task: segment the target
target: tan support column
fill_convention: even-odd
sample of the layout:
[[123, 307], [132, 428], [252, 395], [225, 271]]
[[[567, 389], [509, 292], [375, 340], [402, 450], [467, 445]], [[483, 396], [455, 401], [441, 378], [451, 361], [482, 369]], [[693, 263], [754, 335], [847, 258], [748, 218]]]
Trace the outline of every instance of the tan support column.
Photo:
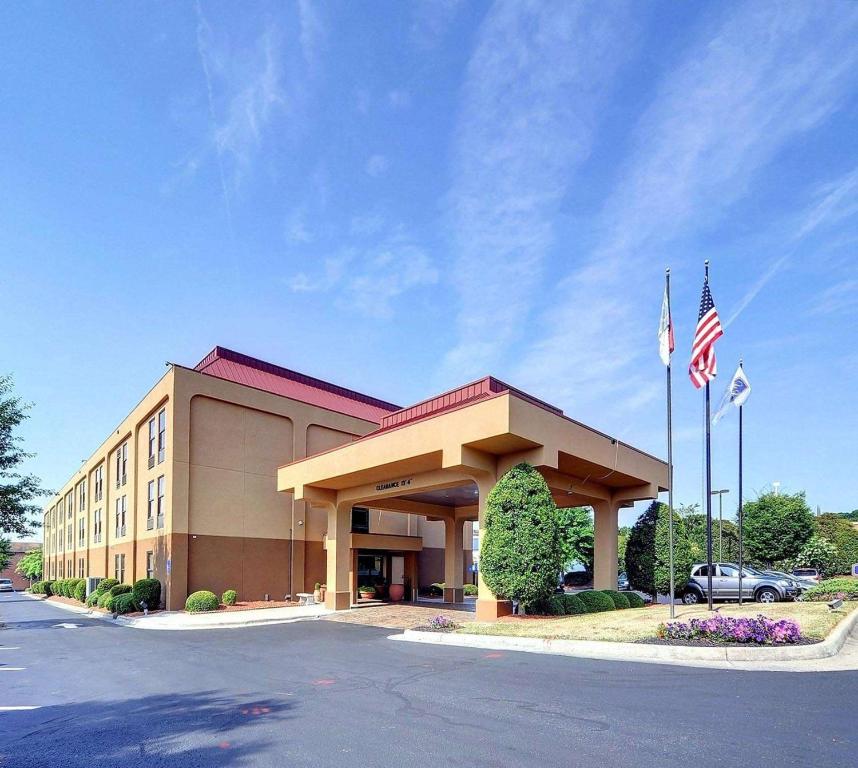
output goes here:
[[616, 590], [618, 577], [617, 547], [618, 543], [618, 505], [614, 502], [597, 502], [593, 504], [594, 514], [594, 590]]
[[[481, 570], [478, 570], [478, 597], [476, 607], [476, 620], [481, 621], [491, 621], [512, 613], [512, 603], [508, 600], [499, 600], [484, 582]], [[488, 494], [494, 486], [495, 478], [484, 477], [477, 481], [479, 492], [479, 503], [480, 548], [482, 548], [486, 531], [485, 520], [486, 501]]]
[[350, 547], [351, 504], [328, 505], [327, 551], [327, 587], [325, 606], [333, 610], [343, 610], [351, 608], [352, 594], [350, 588], [352, 565], [352, 559]]
[[445, 526], [445, 579], [444, 602], [451, 603], [459, 603], [464, 601], [463, 578], [463, 537], [464, 521], [453, 517], [444, 520]]

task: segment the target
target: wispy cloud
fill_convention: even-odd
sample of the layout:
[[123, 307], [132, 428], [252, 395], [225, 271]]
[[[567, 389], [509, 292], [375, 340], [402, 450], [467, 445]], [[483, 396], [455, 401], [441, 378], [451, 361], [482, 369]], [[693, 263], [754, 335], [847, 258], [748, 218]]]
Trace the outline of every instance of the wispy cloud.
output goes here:
[[377, 177], [385, 173], [388, 169], [390, 164], [388, 159], [385, 155], [379, 154], [374, 154], [366, 161], [366, 171], [370, 176]]
[[805, 239], [825, 225], [833, 225], [858, 214], [858, 167], [835, 181], [820, 187], [815, 201], [800, 219], [800, 224], [789, 240], [781, 245], [781, 254], [774, 259], [729, 314], [724, 327], [730, 326], [752, 302], [773, 277], [793, 258]]
[[481, 25], [462, 91], [462, 105], [457, 125], [448, 218], [455, 252], [452, 281], [456, 285], [461, 304], [457, 320], [457, 342], [445, 357], [445, 378], [459, 380], [486, 372], [521, 332], [540, 282], [542, 261], [554, 240], [553, 218], [578, 166], [590, 153], [599, 105], [603, 104], [615, 70], [630, 51], [630, 30], [621, 5], [606, 15], [598, 5], [524, 2], [495, 4]]
[[824, 315], [844, 313], [855, 313], [858, 309], [858, 279], [850, 278], [839, 281], [824, 290], [814, 301], [809, 311], [810, 315]]
[[327, 42], [327, 32], [321, 17], [322, 4], [307, 0], [298, 0], [298, 10], [300, 29], [299, 38], [303, 56], [308, 65], [315, 68]]
[[[336, 255], [325, 258], [315, 273], [304, 271], [297, 273], [287, 281], [288, 288], [297, 293], [334, 293], [340, 305], [374, 319], [388, 319], [394, 316], [396, 299], [413, 290], [433, 285], [438, 281], [438, 271], [427, 253], [400, 227], [396, 227], [372, 239], [341, 249]], [[362, 231], [364, 235], [374, 234], [375, 228]]]
[[750, 190], [758, 172], [788, 143], [830, 116], [841, 105], [856, 58], [855, 38], [858, 15], [852, 6], [817, 4], [788, 5], [749, 4], [729, 13], [714, 33], [708, 31], [691, 45], [679, 67], [670, 72], [634, 130], [632, 149], [615, 189], [606, 202], [599, 227], [607, 233], [591, 254], [558, 285], [556, 307], [544, 314], [541, 325], [550, 332], [532, 348], [519, 368], [521, 380], [545, 397], [586, 407], [609, 400], [613, 410], [637, 395], [646, 380], [640, 355], [652, 349], [657, 299], [636, 289], [642, 284], [656, 285], [672, 238], [712, 224]]

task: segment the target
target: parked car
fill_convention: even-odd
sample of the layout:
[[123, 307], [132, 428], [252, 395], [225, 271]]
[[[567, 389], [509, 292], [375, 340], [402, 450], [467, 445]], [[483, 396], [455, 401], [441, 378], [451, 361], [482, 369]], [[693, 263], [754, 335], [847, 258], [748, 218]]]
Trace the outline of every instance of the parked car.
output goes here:
[[618, 575], [618, 588], [620, 591], [629, 590], [630, 586], [629, 580], [626, 573], [623, 572]]
[[[798, 594], [800, 594], [808, 589], [812, 586], [815, 586], [815, 582], [805, 581], [795, 577], [791, 574], [785, 572], [774, 570], [767, 570], [760, 572], [765, 575], [781, 579], [785, 579], [793, 582]], [[757, 569], [749, 569], [753, 571]]]
[[[768, 575], [747, 567], [742, 570], [742, 597], [764, 603], [771, 603], [787, 599], [794, 599], [800, 592], [795, 585], [795, 580]], [[734, 563], [713, 563], [712, 584], [713, 600], [737, 600], [739, 596], [739, 567]], [[707, 600], [708, 576], [708, 566], [704, 564], [695, 564], [692, 568], [690, 580], [684, 590], [682, 597], [684, 603], [690, 605], [696, 604]]]
[[822, 576], [818, 569], [812, 568], [794, 568], [792, 571], [792, 576], [800, 580], [807, 582], [813, 582], [814, 586], [822, 580]]
[[0, 581], [0, 592], [15, 592], [12, 580], [8, 578], [2, 578]]

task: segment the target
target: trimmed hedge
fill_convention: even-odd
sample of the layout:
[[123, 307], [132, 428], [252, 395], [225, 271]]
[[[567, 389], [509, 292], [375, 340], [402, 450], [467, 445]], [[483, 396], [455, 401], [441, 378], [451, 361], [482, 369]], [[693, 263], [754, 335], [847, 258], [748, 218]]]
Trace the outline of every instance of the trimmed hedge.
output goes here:
[[132, 586], [128, 584], [116, 584], [110, 588], [109, 593], [112, 597], [132, 592]]
[[586, 604], [575, 594], [564, 594], [561, 598], [564, 604], [565, 612], [566, 615], [579, 615], [586, 614], [588, 611]]
[[96, 593], [100, 596], [106, 592], [114, 586], [120, 582], [117, 579], [107, 578], [100, 581], [96, 588]]
[[107, 603], [112, 597], [109, 592], [105, 592], [98, 596], [96, 601], [97, 607], [102, 608], [107, 608]]
[[100, 596], [95, 590], [86, 598], [85, 605], [88, 607], [93, 607], [97, 605], [97, 602]]
[[148, 609], [156, 609], [160, 606], [161, 588], [160, 580], [143, 578], [136, 581], [133, 586], [131, 591], [138, 606], [145, 602]]
[[629, 591], [621, 593], [625, 596], [629, 603], [631, 608], [641, 608], [646, 606], [646, 603], [642, 597], [638, 593]]
[[616, 609], [621, 610], [631, 608], [630, 602], [626, 595], [614, 590], [602, 590], [603, 594], [607, 595], [613, 602]]
[[78, 581], [74, 589], [74, 599], [82, 603], [84, 603], [86, 599], [86, 584], [85, 580], [78, 580]]
[[615, 605], [610, 596], [601, 591], [590, 590], [577, 593], [577, 596], [585, 605], [588, 613], [595, 613], [615, 610]]
[[474, 584], [465, 584], [463, 588], [464, 594], [466, 596], [478, 596], [478, 586]]
[[237, 601], [237, 591], [230, 589], [224, 592], [222, 596], [221, 600], [224, 605], [230, 606], [234, 605]]
[[133, 592], [126, 592], [112, 597], [109, 601], [111, 610], [117, 614], [124, 614], [138, 611], [140, 608], [135, 599]]
[[54, 582], [50, 580], [44, 580], [40, 581], [34, 582], [30, 590], [32, 594], [36, 594], [50, 596], [53, 594], [53, 586]]
[[200, 612], [217, 610], [219, 606], [219, 602], [217, 596], [211, 592], [206, 590], [202, 590], [193, 593], [187, 597], [185, 608], [186, 612]]
[[834, 578], [824, 580], [815, 586], [804, 592], [801, 599], [805, 600], [819, 602], [826, 602], [838, 598], [846, 600], [858, 600], [858, 579], [848, 578]]

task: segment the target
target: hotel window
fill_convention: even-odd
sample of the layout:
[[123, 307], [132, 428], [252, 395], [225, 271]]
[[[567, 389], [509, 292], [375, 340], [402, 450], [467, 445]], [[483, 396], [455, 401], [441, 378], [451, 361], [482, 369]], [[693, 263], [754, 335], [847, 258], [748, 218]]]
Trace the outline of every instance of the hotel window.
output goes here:
[[127, 453], [128, 445], [126, 441], [116, 450], [116, 486], [118, 489], [121, 485], [125, 485], [127, 481]]
[[85, 544], [85, 518], [79, 518], [79, 529], [78, 544], [79, 548], [83, 548]]
[[100, 543], [101, 539], [102, 531], [102, 524], [101, 509], [99, 509], [94, 512], [93, 535], [93, 543]]
[[83, 580], [84, 576], [84, 558], [78, 558], [78, 578]]
[[101, 500], [103, 495], [104, 466], [102, 465], [96, 468], [94, 475], [94, 501], [97, 502]]
[[156, 437], [156, 420], [154, 416], [148, 423], [148, 468], [152, 468], [155, 463]]
[[165, 475], [160, 475], [157, 480], [157, 526], [159, 529], [164, 527], [165, 503]]
[[116, 554], [114, 561], [114, 578], [118, 580], [120, 583], [124, 582], [125, 568], [125, 554]]
[[154, 526], [155, 491], [155, 481], [148, 481], [148, 488], [147, 511], [146, 526], [147, 530], [151, 530]]
[[352, 518], [352, 532], [357, 533], [369, 533], [369, 510], [366, 508], [358, 507], [354, 507], [351, 514]]
[[78, 507], [79, 511], [84, 511], [86, 507], [86, 480], [83, 480], [79, 486], [79, 502]]
[[70, 524], [67, 528], [67, 549], [71, 550], [73, 547], [73, 528]]
[[154, 578], [154, 551], [146, 551], [146, 578], [150, 579]]
[[115, 512], [115, 537], [125, 536], [126, 530], [127, 496], [124, 495], [120, 498], [116, 499]]
[[163, 462], [165, 457], [166, 439], [166, 412], [163, 408], [158, 414], [158, 463]]
[[74, 511], [74, 496], [73, 492], [69, 492], [66, 497], [67, 518], [72, 520]]

